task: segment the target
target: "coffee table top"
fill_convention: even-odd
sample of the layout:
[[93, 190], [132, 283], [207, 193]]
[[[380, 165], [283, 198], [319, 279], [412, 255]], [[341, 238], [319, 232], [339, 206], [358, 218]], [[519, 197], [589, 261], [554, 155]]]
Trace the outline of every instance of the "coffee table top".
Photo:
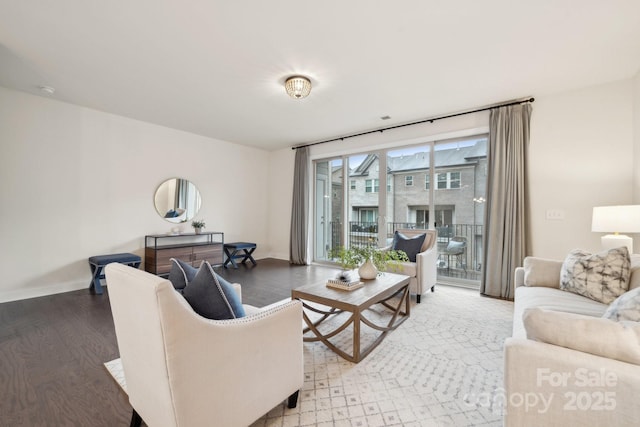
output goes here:
[[292, 290], [292, 299], [301, 299], [315, 302], [349, 311], [366, 308], [387, 297], [389, 297], [408, 284], [410, 280], [409, 276], [386, 272], [378, 275], [374, 280], [363, 280], [364, 286], [360, 288], [350, 291], [332, 288], [326, 286], [326, 281], [302, 286]]

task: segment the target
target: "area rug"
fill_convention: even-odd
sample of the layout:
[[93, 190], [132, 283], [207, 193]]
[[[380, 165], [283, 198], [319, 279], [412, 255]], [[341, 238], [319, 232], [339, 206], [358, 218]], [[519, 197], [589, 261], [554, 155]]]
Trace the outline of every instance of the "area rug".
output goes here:
[[[482, 297], [475, 291], [438, 285], [436, 292], [423, 295], [421, 304], [412, 304], [410, 318], [394, 331], [360, 363], [356, 364], [345, 361], [321, 343], [304, 343], [305, 383], [296, 408], [290, 409], [283, 403], [255, 422], [251, 427], [274, 426], [338, 426], [361, 427], [390, 426], [501, 426], [504, 408], [503, 371], [503, 341], [511, 335], [513, 307], [511, 302]], [[350, 344], [338, 340], [339, 346]], [[342, 340], [349, 341], [348, 332]]]
[[[423, 295], [421, 304], [411, 304], [411, 317], [390, 334], [359, 364], [348, 362], [335, 354], [322, 343], [304, 343], [305, 382], [295, 409], [288, 409], [285, 401], [254, 423], [251, 427], [317, 426], [321, 427], [434, 426], [501, 426], [504, 412], [503, 365], [503, 341], [511, 335], [513, 303], [479, 296], [477, 291], [438, 285], [436, 292]], [[126, 393], [126, 385], [119, 358], [104, 365]], [[348, 329], [335, 338], [334, 344], [345, 349], [351, 344], [351, 333]], [[375, 337], [371, 330], [363, 329], [363, 344]], [[370, 313], [372, 319], [384, 312]]]

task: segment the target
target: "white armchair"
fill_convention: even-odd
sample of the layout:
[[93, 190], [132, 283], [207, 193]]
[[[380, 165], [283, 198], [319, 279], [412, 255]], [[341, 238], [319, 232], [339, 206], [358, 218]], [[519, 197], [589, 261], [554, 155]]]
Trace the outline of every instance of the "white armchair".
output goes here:
[[142, 418], [148, 426], [245, 426], [252, 423], [289, 397], [289, 407], [295, 407], [299, 390], [303, 384], [302, 308], [300, 301], [292, 301], [264, 310], [245, 305], [247, 316], [239, 319], [217, 321], [204, 318], [195, 313], [183, 297], [176, 292], [169, 281], [137, 269], [114, 263], [105, 268], [117, 339], [129, 400], [134, 410], [131, 425], [139, 425]]
[[410, 282], [410, 292], [415, 293], [417, 303], [421, 303], [421, 296], [429, 287], [433, 293], [435, 287], [437, 274], [437, 260], [438, 256], [437, 249], [437, 230], [411, 229], [399, 229], [398, 232], [410, 238], [417, 236], [421, 234], [426, 234], [424, 242], [419, 252], [416, 257], [416, 262], [406, 262], [400, 263], [399, 268], [393, 271], [400, 274], [404, 274], [411, 277]]

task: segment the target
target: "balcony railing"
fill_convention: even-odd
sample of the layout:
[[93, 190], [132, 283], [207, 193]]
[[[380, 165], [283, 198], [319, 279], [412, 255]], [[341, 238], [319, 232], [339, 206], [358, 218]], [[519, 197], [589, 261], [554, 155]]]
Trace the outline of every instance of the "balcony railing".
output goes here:
[[[436, 227], [438, 234], [438, 250], [439, 254], [438, 269], [440, 275], [477, 280], [482, 267], [483, 233], [483, 225], [477, 224], [453, 224], [449, 225]], [[348, 240], [351, 245], [368, 245], [385, 246], [390, 244], [395, 231], [401, 229], [425, 229], [425, 224], [418, 223], [396, 222], [387, 224], [386, 242], [378, 242], [378, 222], [359, 222], [351, 221], [348, 225]], [[466, 239], [466, 246], [463, 254], [458, 257], [445, 255], [444, 250], [453, 237]], [[343, 223], [331, 222], [332, 247], [343, 246], [342, 233]]]

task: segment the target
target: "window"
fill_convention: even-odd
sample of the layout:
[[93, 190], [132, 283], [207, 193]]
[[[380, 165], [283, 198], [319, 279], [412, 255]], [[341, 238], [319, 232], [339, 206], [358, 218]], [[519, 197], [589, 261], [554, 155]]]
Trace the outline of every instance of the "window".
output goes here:
[[356, 180], [350, 180], [350, 189], [352, 190], [356, 190]]
[[461, 188], [461, 176], [460, 172], [448, 172], [444, 173], [437, 173], [437, 189], [457, 189]]
[[409, 176], [405, 176], [405, 186], [413, 186], [413, 176], [411, 175], [407, 175]]
[[429, 190], [430, 188], [430, 176], [428, 172], [427, 172], [425, 176], [425, 190]]
[[365, 192], [368, 193], [378, 193], [379, 191], [379, 179], [368, 179], [366, 180], [365, 181]]
[[368, 208], [370, 209], [359, 209], [359, 219], [361, 223], [375, 223], [377, 220], [377, 209], [373, 208]]

